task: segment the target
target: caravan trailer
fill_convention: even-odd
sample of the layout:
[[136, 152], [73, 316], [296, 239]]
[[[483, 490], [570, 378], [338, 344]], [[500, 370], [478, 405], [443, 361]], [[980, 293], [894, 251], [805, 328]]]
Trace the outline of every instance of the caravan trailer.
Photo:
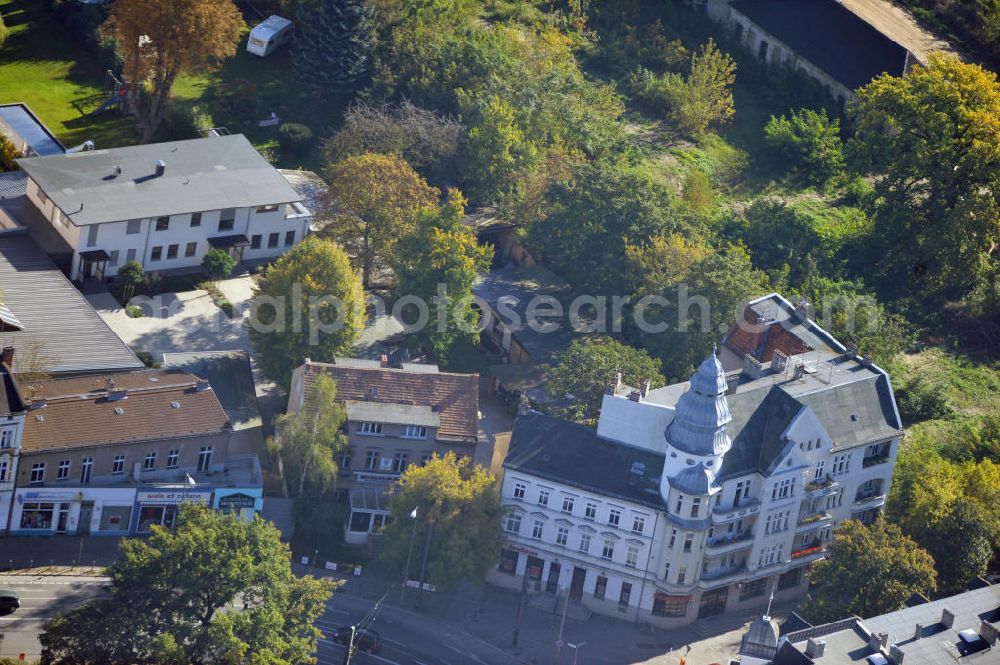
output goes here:
[[293, 25], [290, 20], [276, 15], [272, 15], [256, 26], [250, 32], [247, 47], [248, 52], [262, 57], [267, 56], [290, 41], [292, 36]]

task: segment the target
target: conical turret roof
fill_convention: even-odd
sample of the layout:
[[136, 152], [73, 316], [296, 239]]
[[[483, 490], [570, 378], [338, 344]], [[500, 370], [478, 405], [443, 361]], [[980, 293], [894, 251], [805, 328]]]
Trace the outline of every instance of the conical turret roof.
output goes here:
[[669, 444], [682, 451], [696, 455], [708, 456], [724, 454], [732, 445], [725, 429], [731, 419], [728, 404], [725, 396], [727, 385], [723, 368], [714, 352], [703, 361], [691, 378], [689, 390], [682, 395], [676, 404], [675, 415], [665, 434]]

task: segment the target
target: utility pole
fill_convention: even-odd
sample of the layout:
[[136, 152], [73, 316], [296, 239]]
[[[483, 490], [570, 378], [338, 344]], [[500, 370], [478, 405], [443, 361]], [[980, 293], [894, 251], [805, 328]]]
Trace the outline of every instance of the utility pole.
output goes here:
[[433, 521], [429, 521], [428, 526], [428, 530], [426, 538], [422, 560], [421, 571], [419, 583], [418, 597], [416, 606], [416, 610], [420, 610], [422, 605], [422, 598], [424, 591], [424, 581], [426, 577], [426, 569], [430, 546], [433, 527]]
[[343, 665], [350, 665], [353, 654], [356, 634], [356, 626], [352, 625], [349, 627], [350, 632], [349, 639], [345, 649]]
[[516, 647], [518, 645], [519, 631], [522, 619], [524, 602], [526, 597], [529, 583], [529, 569], [526, 561], [525, 571], [523, 576], [521, 590], [518, 603], [512, 639], [512, 646]]
[[563, 644], [563, 638], [564, 628], [568, 607], [569, 598], [566, 588], [563, 588], [563, 606], [556, 645], [554, 664], [558, 664]]
[[403, 602], [412, 554], [415, 539], [417, 522], [416, 523], [417, 513], [417, 507], [410, 514], [410, 516], [413, 520], [411, 535], [408, 550], [400, 593], [400, 606], [402, 606]]

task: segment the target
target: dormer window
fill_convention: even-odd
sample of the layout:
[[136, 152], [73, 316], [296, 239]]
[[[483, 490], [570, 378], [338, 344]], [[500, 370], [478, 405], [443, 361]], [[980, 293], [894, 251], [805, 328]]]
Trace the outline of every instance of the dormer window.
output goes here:
[[0, 430], [0, 449], [12, 448], [13, 444], [14, 434], [14, 429], [6, 429]]
[[356, 431], [358, 434], [370, 436], [382, 436], [382, 424], [374, 422], [359, 422], [356, 427]]

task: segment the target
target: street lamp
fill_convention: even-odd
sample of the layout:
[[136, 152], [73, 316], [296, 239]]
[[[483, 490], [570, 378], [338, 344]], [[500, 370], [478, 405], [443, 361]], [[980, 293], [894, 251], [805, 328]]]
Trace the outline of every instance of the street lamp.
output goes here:
[[403, 578], [400, 593], [400, 604], [402, 607], [407, 582], [409, 569], [414, 543], [416, 532], [417, 507], [416, 506], [410, 514], [410, 518], [413, 520], [413, 524], [411, 532], [411, 538], [409, 544], [408, 552], [405, 565]]
[[573, 665], [577, 665], [577, 660], [579, 649], [586, 645], [585, 641], [574, 643], [566, 643], [566, 646], [574, 650]]

